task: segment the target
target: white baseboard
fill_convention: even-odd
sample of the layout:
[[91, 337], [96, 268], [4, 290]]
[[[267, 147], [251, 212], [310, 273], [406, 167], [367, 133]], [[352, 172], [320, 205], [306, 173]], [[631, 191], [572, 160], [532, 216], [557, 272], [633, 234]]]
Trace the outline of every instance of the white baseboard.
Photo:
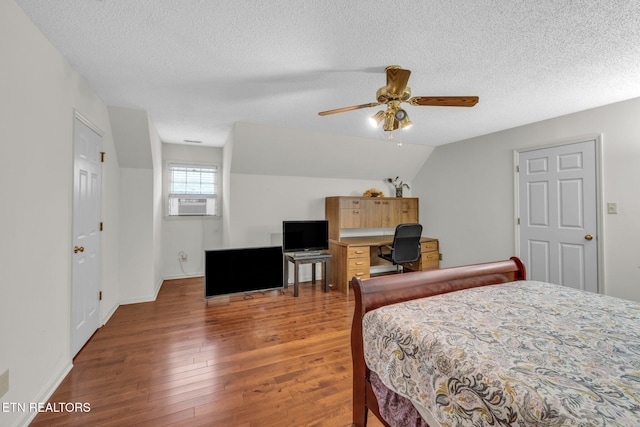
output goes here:
[[112, 308], [105, 316], [102, 321], [102, 325], [105, 325], [115, 312], [119, 306], [120, 305], [116, 303]]
[[181, 279], [192, 278], [203, 277], [205, 273], [200, 272], [196, 272], [198, 273], [183, 275], [175, 275], [165, 276], [162, 281], [167, 280], [172, 280]]
[[139, 303], [152, 302], [156, 299], [154, 295], [150, 295], [148, 296], [130, 297], [128, 298], [120, 299], [119, 304], [122, 305], [134, 304]]
[[156, 284], [155, 288], [154, 301], [156, 300], [159, 292], [162, 286], [164, 280], [162, 279], [160, 279]]

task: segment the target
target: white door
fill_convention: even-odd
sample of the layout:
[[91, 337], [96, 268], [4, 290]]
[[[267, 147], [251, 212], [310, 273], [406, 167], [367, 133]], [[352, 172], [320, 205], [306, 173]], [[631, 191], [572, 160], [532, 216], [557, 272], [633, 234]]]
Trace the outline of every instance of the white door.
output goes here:
[[76, 116], [74, 123], [74, 189], [73, 212], [73, 274], [71, 295], [72, 345], [72, 353], [74, 357], [99, 327], [99, 298], [101, 265], [100, 248], [101, 240], [100, 231], [101, 209], [101, 153], [102, 141], [101, 136]]
[[593, 292], [598, 292], [598, 276], [596, 184], [596, 140], [582, 142], [519, 153], [519, 178], [518, 190], [520, 229], [520, 256], [526, 267], [528, 279], [554, 283]]

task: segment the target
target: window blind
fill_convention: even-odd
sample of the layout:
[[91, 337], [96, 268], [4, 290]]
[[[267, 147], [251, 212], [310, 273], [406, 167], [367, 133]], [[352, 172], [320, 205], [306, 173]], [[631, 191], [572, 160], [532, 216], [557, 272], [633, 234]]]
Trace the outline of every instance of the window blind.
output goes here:
[[169, 164], [168, 170], [169, 178], [167, 208], [168, 216], [204, 216], [217, 215], [217, 166], [205, 166], [182, 164]]
[[169, 165], [170, 181], [170, 188], [169, 193], [171, 197], [178, 197], [183, 195], [187, 195], [191, 196], [196, 195], [206, 197], [212, 197], [216, 195], [216, 176], [217, 168], [213, 166], [202, 167], [196, 166], [173, 164]]

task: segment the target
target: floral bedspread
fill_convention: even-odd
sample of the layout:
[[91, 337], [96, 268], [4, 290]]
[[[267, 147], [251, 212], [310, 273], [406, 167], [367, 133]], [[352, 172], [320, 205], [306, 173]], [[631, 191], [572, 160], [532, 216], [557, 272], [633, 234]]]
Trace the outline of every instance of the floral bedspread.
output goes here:
[[521, 281], [465, 290], [383, 307], [366, 314], [363, 320], [365, 360], [369, 368], [378, 374], [384, 384], [397, 393], [427, 408], [442, 426], [640, 426], [640, 304], [633, 302], [535, 281]]

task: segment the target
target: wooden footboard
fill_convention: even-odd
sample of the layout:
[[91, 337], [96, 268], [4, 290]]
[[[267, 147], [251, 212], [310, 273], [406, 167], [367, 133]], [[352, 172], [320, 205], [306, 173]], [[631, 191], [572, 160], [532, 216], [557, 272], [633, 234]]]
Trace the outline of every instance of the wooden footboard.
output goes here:
[[364, 359], [362, 320], [365, 313], [380, 307], [409, 300], [436, 295], [459, 290], [526, 279], [525, 267], [518, 258], [514, 257], [508, 260], [426, 271], [383, 276], [364, 280], [355, 277], [351, 280], [355, 298], [355, 308], [351, 334], [351, 343], [353, 367], [353, 427], [365, 427], [367, 423], [367, 414], [369, 409], [386, 425], [379, 412], [378, 405], [369, 381], [369, 372]]

